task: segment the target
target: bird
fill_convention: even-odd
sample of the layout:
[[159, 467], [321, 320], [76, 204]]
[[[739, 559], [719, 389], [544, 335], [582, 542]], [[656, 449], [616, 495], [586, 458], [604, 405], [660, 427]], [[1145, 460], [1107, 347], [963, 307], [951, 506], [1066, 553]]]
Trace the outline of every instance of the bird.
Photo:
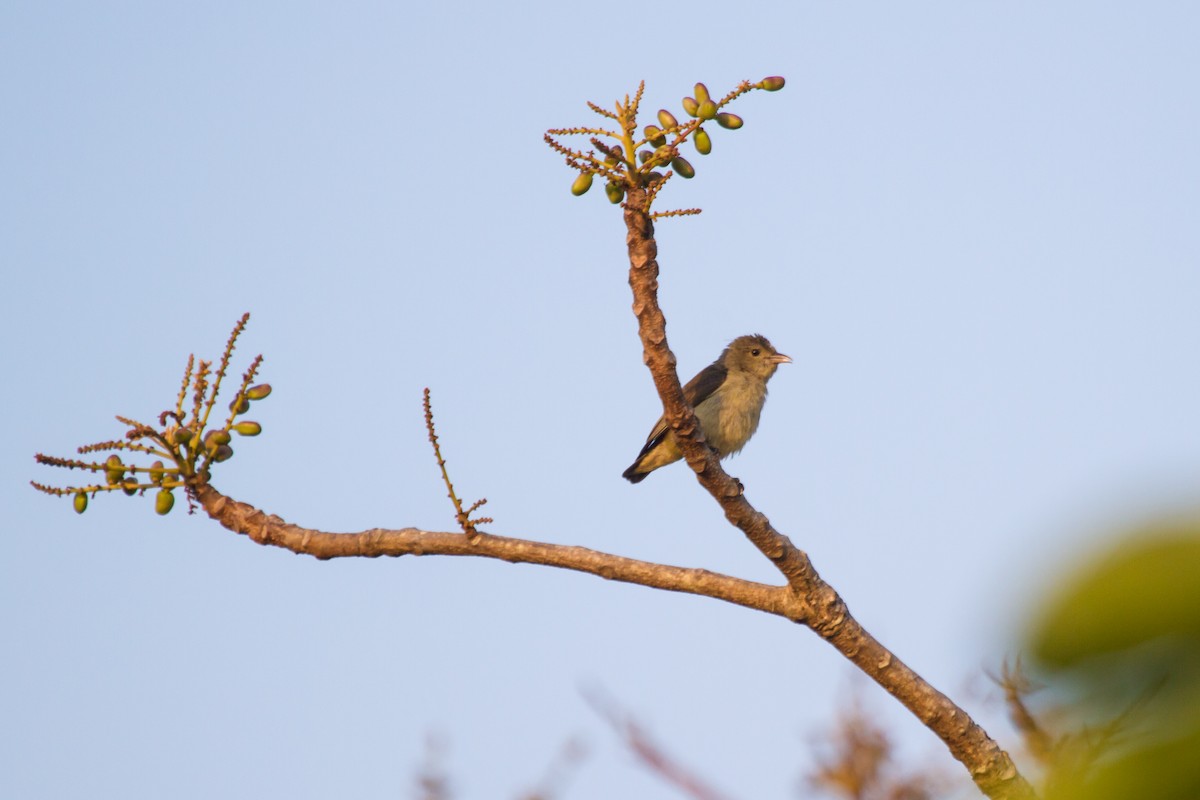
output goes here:
[[[793, 362], [790, 357], [777, 351], [767, 338], [758, 333], [735, 338], [716, 360], [691, 379], [683, 388], [684, 398], [693, 409], [709, 446], [722, 458], [735, 454], [743, 448], [757, 429], [767, 393], [767, 382], [775, 373], [779, 365]], [[652, 429], [643, 448], [632, 465], [624, 471], [623, 477], [632, 483], [639, 483], [652, 471], [680, 460], [682, 456], [676, 437], [663, 416]]]

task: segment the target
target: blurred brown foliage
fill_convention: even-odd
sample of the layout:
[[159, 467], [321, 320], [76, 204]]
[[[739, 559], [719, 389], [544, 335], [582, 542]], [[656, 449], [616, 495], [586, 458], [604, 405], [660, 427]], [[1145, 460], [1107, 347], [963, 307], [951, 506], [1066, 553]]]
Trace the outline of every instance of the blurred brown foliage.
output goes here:
[[945, 787], [946, 781], [944, 777], [929, 771], [908, 771], [898, 761], [893, 742], [874, 716], [865, 711], [860, 697], [855, 696], [842, 711], [832, 729], [814, 742], [817, 764], [804, 782], [823, 796], [845, 800], [934, 800]]

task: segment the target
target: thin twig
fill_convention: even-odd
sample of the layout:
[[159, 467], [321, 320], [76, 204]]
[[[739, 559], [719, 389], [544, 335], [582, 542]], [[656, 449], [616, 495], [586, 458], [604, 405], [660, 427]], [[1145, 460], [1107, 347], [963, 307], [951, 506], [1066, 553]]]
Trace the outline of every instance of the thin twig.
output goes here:
[[494, 522], [492, 518], [482, 518], [473, 521], [469, 514], [488, 502], [485, 497], [477, 501], [468, 509], [464, 511], [462, 504], [455, 491], [447, 471], [435, 430], [431, 406], [430, 391], [426, 386], [423, 395], [423, 404], [426, 426], [444, 482], [448, 490], [448, 495], [454, 506], [456, 520], [469, 540], [474, 541], [481, 535], [475, 526], [482, 524]]
[[727, 796], [720, 793], [706, 784], [690, 769], [680, 764], [655, 743], [637, 721], [630, 715], [621, 711], [613, 700], [593, 689], [584, 693], [585, 698], [595, 711], [609, 723], [636, 757], [654, 773], [694, 800], [727, 800]]

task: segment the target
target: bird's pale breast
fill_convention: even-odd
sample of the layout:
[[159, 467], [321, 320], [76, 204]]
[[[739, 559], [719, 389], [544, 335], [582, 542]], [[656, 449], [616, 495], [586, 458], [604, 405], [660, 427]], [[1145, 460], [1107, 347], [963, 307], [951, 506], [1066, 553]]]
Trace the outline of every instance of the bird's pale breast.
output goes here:
[[730, 373], [720, 391], [716, 392], [695, 409], [708, 443], [724, 457], [741, 451], [758, 426], [766, 395], [766, 385], [764, 381], [745, 374]]

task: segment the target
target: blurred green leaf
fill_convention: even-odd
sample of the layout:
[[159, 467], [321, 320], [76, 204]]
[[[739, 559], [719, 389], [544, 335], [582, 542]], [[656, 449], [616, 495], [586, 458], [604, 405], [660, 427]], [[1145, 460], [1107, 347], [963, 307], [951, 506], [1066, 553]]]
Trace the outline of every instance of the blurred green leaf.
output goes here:
[[1148, 530], [1120, 546], [1068, 586], [1066, 592], [1050, 606], [1036, 627], [1032, 641], [1034, 655], [1047, 666], [1059, 668], [1075, 665], [1090, 657], [1128, 650], [1151, 640], [1168, 639], [1190, 647], [1200, 647], [1200, 522]]
[[[1064, 737], [1046, 796], [1049, 800], [1195, 800], [1200, 797], [1200, 517], [1154, 525], [1138, 531], [1071, 579], [1043, 611], [1030, 633], [1029, 647], [1051, 685], [1076, 699], [1070, 713], [1078, 730]], [[1096, 737], [1095, 720], [1106, 718], [1115, 737]]]
[[1122, 757], [1098, 767], [1088, 780], [1062, 784], [1046, 794], [1047, 800], [1195, 800], [1200, 797], [1200, 728], [1184, 737], [1135, 749]]

